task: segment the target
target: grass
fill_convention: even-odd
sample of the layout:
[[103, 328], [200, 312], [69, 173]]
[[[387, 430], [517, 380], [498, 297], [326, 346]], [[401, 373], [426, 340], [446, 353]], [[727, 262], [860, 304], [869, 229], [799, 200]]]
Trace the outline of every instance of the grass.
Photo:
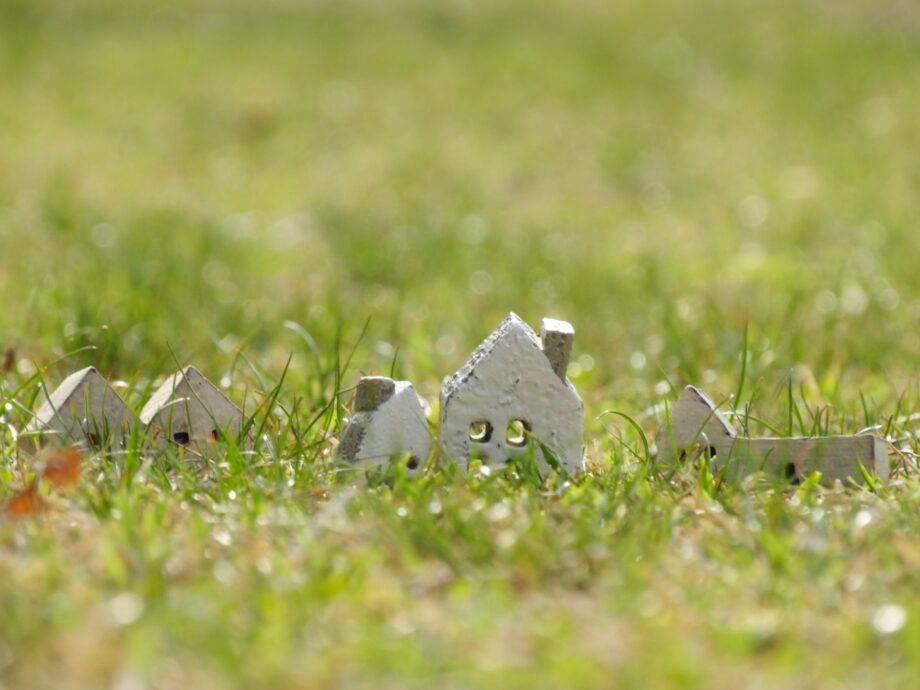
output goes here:
[[[0, 501], [24, 486], [33, 470], [14, 448], [14, 431], [26, 424], [41, 388], [92, 362], [114, 381], [134, 411], [177, 363], [194, 363], [247, 409], [259, 442], [254, 456], [230, 447], [220, 464], [134, 448], [123, 459], [90, 456], [76, 491], [50, 497], [52, 508], [36, 520], [0, 523], [0, 687], [394, 687], [843, 688], [915, 686], [920, 642], [920, 488], [916, 476], [920, 294], [917, 269], [920, 13], [897, 0], [536, 2], [418, 1], [145, 2], [6, 0], [0, 6], [0, 344], [15, 349], [15, 361], [0, 381]], [[425, 477], [358, 489], [328, 461], [359, 374], [410, 377], [429, 401], [477, 343], [513, 308], [532, 323], [547, 314], [572, 320], [579, 332], [571, 377], [586, 400], [589, 473], [571, 481], [434, 470]], [[902, 450], [905, 468], [889, 486], [863, 490], [723, 482], [702, 466], [668, 474], [650, 464], [643, 444], [665, 418], [663, 400], [686, 383], [699, 383], [721, 399], [736, 393], [737, 425], [753, 433], [836, 433], [875, 427]]]

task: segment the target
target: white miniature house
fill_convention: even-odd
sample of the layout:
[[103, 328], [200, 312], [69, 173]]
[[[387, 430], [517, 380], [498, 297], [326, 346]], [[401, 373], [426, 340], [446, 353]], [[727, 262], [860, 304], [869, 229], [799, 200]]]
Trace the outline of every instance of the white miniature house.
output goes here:
[[431, 437], [423, 406], [412, 384], [407, 381], [397, 381], [384, 377], [363, 377], [357, 386], [353, 413], [344, 430], [337, 451], [337, 457], [357, 467], [368, 468], [382, 468], [392, 460], [405, 461], [407, 474], [414, 474], [421, 471], [430, 451]]
[[732, 425], [718, 410], [716, 405], [706, 393], [693, 386], [687, 386], [669, 410], [669, 421], [659, 429], [655, 443], [659, 457], [666, 460], [677, 459], [686, 459], [688, 454], [705, 452], [711, 457], [726, 456], [734, 444], [736, 433]]
[[52, 443], [60, 445], [78, 444], [86, 448], [117, 448], [123, 446], [133, 426], [133, 416], [127, 406], [99, 372], [92, 366], [68, 376], [50, 396], [43, 390], [44, 403], [19, 439], [19, 446], [24, 452], [33, 453], [43, 444]]
[[729, 477], [744, 477], [759, 471], [797, 482], [815, 472], [821, 472], [821, 484], [832, 485], [837, 481], [865, 483], [864, 469], [886, 482], [890, 472], [890, 458], [887, 441], [874, 435], [836, 436], [803, 438], [742, 438], [704, 392], [689, 385], [671, 408], [668, 422], [660, 430], [656, 438], [658, 457], [664, 462], [682, 461], [689, 457], [704, 455], [710, 458], [717, 469], [723, 469]]
[[167, 379], [152, 396], [142, 410], [140, 420], [147, 428], [152, 440], [165, 444], [172, 443], [178, 446], [186, 446], [203, 453], [209, 444], [222, 440], [236, 441], [244, 422], [243, 412], [193, 366], [188, 366]]
[[499, 467], [531, 452], [544, 470], [549, 464], [544, 453], [544, 446], [570, 474], [583, 469], [583, 403], [566, 374], [574, 339], [574, 330], [569, 323], [545, 318], [539, 337], [518, 315], [511, 313], [477, 349], [458, 372], [445, 380], [440, 397], [440, 437], [444, 453], [466, 468], [469, 458], [478, 457], [484, 464]]

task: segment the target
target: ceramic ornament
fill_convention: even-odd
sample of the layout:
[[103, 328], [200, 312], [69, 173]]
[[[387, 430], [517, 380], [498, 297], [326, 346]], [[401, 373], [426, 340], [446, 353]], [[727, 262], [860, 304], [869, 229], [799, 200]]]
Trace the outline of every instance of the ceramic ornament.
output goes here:
[[661, 428], [656, 439], [659, 457], [666, 461], [686, 459], [688, 455], [707, 454], [717, 467], [732, 477], [743, 477], [760, 471], [798, 481], [816, 472], [821, 472], [821, 483], [830, 487], [837, 480], [864, 483], [865, 479], [860, 465], [883, 481], [888, 479], [890, 468], [889, 446], [884, 439], [871, 435], [840, 436], [805, 438], [741, 438], [707, 395], [693, 386], [687, 386], [670, 412], [670, 424]]
[[570, 474], [583, 470], [583, 402], [566, 375], [574, 340], [574, 330], [568, 322], [544, 319], [539, 337], [518, 315], [511, 313], [477, 349], [458, 372], [444, 381], [440, 398], [440, 438], [444, 453], [466, 468], [470, 458], [476, 457], [489, 466], [500, 467], [531, 451], [543, 469], [550, 467], [544, 452], [544, 446]]
[[397, 381], [384, 377], [363, 377], [357, 386], [353, 413], [344, 430], [337, 451], [337, 457], [357, 467], [383, 468], [392, 460], [406, 461], [406, 472], [413, 474], [421, 471], [430, 451], [431, 436], [422, 403], [411, 383], [407, 381]]
[[191, 448], [197, 452], [205, 454], [209, 446], [221, 440], [234, 440], [239, 436], [244, 420], [243, 412], [193, 366], [188, 366], [167, 379], [153, 395], [141, 411], [140, 420], [148, 429], [149, 436], [156, 442]]
[[133, 426], [133, 416], [127, 406], [99, 372], [92, 366], [71, 374], [49, 397], [43, 390], [44, 401], [33, 419], [19, 439], [19, 448], [27, 453], [33, 453], [41, 446], [50, 443], [61, 445], [77, 444], [85, 448], [97, 447], [114, 448], [122, 447]]

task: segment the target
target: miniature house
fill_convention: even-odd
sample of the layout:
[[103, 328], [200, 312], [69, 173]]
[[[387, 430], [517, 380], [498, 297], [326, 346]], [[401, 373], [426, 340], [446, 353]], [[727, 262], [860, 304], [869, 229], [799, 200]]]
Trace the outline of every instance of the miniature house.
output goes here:
[[670, 425], [666, 424], [660, 429], [656, 439], [656, 445], [660, 458], [685, 458], [688, 453], [706, 451], [711, 458], [728, 455], [735, 441], [736, 432], [732, 425], [718, 410], [714, 402], [701, 390], [693, 386], [687, 386], [677, 401], [670, 408]]
[[820, 471], [822, 485], [833, 485], [836, 480], [864, 483], [863, 469], [885, 481], [890, 474], [888, 445], [884, 439], [870, 435], [805, 438], [763, 438], [755, 439], [739, 437], [733, 427], [717, 410], [712, 400], [696, 387], [688, 386], [671, 409], [669, 423], [662, 427], [656, 438], [658, 457], [666, 461], [679, 461], [691, 456], [705, 455], [711, 458], [716, 468], [724, 469], [729, 476], [740, 478], [760, 471], [795, 481]]
[[540, 336], [513, 312], [499, 326], [477, 349], [458, 372], [445, 380], [440, 396], [440, 434], [444, 452], [466, 468], [469, 458], [476, 457], [491, 466], [502, 466], [521, 456], [531, 452], [544, 470], [549, 465], [544, 451], [549, 451], [569, 473], [583, 470], [583, 403], [566, 374], [574, 339], [574, 330], [569, 323], [545, 318]]
[[431, 441], [428, 425], [422, 404], [411, 383], [383, 377], [363, 377], [359, 383], [355, 395], [354, 413], [345, 427], [337, 452], [338, 458], [359, 467], [383, 467], [391, 460], [405, 460], [407, 473], [412, 474], [421, 471], [430, 449]]
[[24, 452], [33, 453], [42, 444], [51, 442], [59, 444], [79, 444], [85, 447], [102, 447], [111, 448], [123, 446], [133, 424], [133, 417], [127, 406], [95, 368], [89, 367], [68, 376], [50, 396], [44, 390], [45, 400], [24, 433], [19, 437], [19, 446]]
[[141, 411], [140, 420], [149, 430], [152, 438], [162, 443], [173, 443], [179, 446], [188, 446], [199, 452], [203, 452], [207, 445], [223, 439], [234, 440], [238, 437], [243, 425], [243, 413], [215, 386], [194, 367], [188, 366], [167, 379], [153, 395]]

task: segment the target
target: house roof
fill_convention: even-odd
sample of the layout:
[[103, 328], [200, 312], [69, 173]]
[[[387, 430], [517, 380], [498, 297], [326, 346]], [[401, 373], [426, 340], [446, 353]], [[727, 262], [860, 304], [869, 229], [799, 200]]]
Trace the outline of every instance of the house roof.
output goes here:
[[720, 445], [733, 442], [736, 436], [736, 431], [729, 421], [718, 411], [715, 404], [709, 396], [701, 390], [693, 386], [686, 386], [675, 404], [670, 409], [669, 421], [660, 428], [655, 440], [659, 453], [672, 454], [704, 439], [719, 450]]
[[[516, 314], [512, 311], [490, 335], [487, 339], [480, 344], [461, 368], [454, 374], [446, 378], [442, 387], [442, 399], [447, 400], [472, 377], [480, 363], [484, 360], [495, 350], [499, 343], [517, 335], [516, 342], [526, 347], [532, 346], [534, 350], [541, 353], [541, 360], [545, 362], [547, 371], [551, 376], [556, 376], [550, 361], [545, 355], [540, 338], [533, 329]], [[571, 383], [566, 378], [564, 382], [567, 388], [577, 395]]]
[[694, 386], [686, 386], [681, 395], [678, 401], [678, 405], [685, 407], [691, 405], [701, 405], [707, 408], [707, 416], [706, 420], [711, 425], [715, 425], [718, 430], [728, 436], [735, 437], [736, 431], [733, 426], [722, 413], [719, 412], [715, 403], [705, 392]]
[[341, 437], [337, 452], [340, 458], [349, 460], [398, 455], [410, 452], [426, 455], [430, 446], [429, 432], [423, 403], [409, 381], [398, 381], [385, 377], [363, 377], [359, 386], [356, 397], [355, 412], [349, 420]]
[[94, 367], [87, 367], [67, 377], [41, 406], [34, 419], [35, 424], [47, 425], [60, 410], [66, 408], [68, 401], [89, 378], [96, 376], [103, 379]]
[[493, 351], [498, 343], [514, 331], [519, 331], [533, 341], [535, 347], [539, 348], [539, 343], [536, 333], [515, 313], [511, 312], [490, 335], [487, 339], [482, 342], [474, 351], [469, 358], [455, 374], [446, 378], [443, 384], [441, 394], [444, 399], [448, 398], [468, 380], [473, 374], [477, 365]]
[[[189, 365], [169, 377], [165, 381], [150, 398], [141, 412], [140, 419], [143, 424], [149, 424], [153, 418], [167, 406], [179, 399], [187, 399], [204, 404], [198, 397], [200, 393], [195, 390], [202, 387], [218, 396], [228, 405], [237, 408], [214, 384], [205, 377], [193, 366]], [[180, 393], [180, 389], [184, 386], [190, 388], [191, 395]]]
[[62, 411], [66, 410], [73, 397], [79, 394], [83, 387], [95, 384], [102, 387], [108, 394], [106, 400], [122, 409], [126, 415], [130, 414], [124, 402], [112, 388], [106, 379], [93, 367], [88, 367], [72, 374], [65, 379], [45, 401], [40, 407], [29, 426], [31, 430], [46, 426]]

